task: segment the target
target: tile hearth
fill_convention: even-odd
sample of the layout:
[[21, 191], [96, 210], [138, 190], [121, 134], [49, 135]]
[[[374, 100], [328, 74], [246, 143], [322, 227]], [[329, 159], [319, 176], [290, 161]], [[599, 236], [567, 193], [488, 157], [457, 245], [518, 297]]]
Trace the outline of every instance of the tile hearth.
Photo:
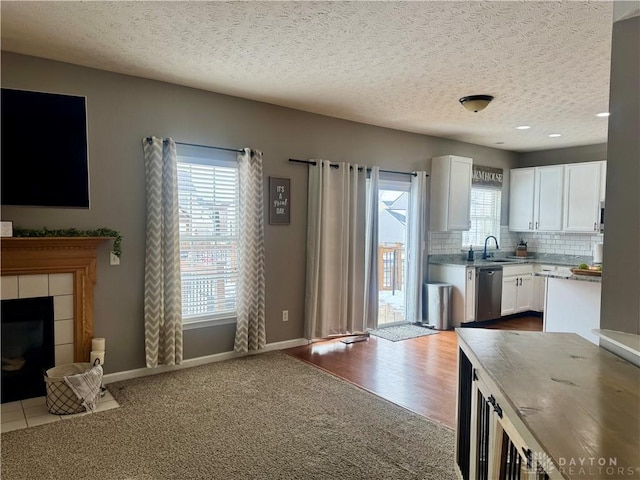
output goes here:
[[[0, 418], [1, 422], [0, 429], [1, 433], [27, 428], [54, 422], [61, 420], [66, 420], [85, 415], [92, 414], [87, 412], [69, 415], [58, 415], [50, 414], [47, 410], [45, 396], [2, 404], [0, 408]], [[104, 395], [99, 401], [94, 414], [119, 407], [119, 404], [107, 390]]]

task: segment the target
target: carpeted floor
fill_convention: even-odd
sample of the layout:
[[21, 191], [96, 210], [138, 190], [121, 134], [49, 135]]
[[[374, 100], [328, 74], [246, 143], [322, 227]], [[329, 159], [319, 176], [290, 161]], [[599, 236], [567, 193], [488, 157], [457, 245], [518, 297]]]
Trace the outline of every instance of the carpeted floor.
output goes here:
[[452, 431], [280, 352], [272, 352], [109, 385], [109, 389], [122, 406], [117, 409], [2, 434], [2, 480], [35, 479], [127, 479], [131, 480], [198, 479], [395, 479], [428, 479], [449, 480], [455, 477], [453, 465], [454, 435]]
[[369, 330], [369, 334], [376, 336], [395, 342], [439, 333], [439, 331], [415, 325], [409, 324], [407, 325], [403, 325], [384, 327], [373, 330]]

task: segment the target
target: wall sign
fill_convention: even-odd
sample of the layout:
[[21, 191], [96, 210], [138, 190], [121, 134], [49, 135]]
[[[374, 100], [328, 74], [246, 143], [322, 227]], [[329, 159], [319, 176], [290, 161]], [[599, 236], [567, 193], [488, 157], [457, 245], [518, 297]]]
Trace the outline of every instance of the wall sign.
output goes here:
[[503, 169], [483, 166], [473, 165], [473, 171], [472, 184], [475, 186], [487, 186], [501, 188], [503, 183]]
[[269, 223], [276, 225], [286, 225], [290, 224], [290, 179], [288, 178], [269, 177]]

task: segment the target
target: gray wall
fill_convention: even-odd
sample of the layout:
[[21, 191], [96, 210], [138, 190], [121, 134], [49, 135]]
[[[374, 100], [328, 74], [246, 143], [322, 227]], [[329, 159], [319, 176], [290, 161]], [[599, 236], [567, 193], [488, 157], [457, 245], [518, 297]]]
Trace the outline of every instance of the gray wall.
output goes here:
[[[289, 163], [288, 158], [323, 158], [335, 161], [347, 161], [405, 171], [430, 169], [430, 157], [449, 154], [472, 157], [476, 163], [508, 169], [514, 166], [518, 155], [514, 153], [442, 139], [365, 125], [233, 97], [31, 57], [2, 52], [2, 86], [87, 96], [89, 132], [91, 210], [12, 207], [2, 207], [1, 218], [22, 227], [83, 228], [109, 227], [120, 231], [124, 237], [121, 266], [108, 266], [108, 244], [99, 251], [98, 280], [95, 292], [95, 335], [108, 338], [106, 372], [144, 367], [143, 293], [145, 206], [144, 174], [141, 139], [147, 135], [170, 136], [176, 141], [232, 147], [251, 147], [264, 151], [265, 186], [268, 176], [291, 177], [291, 226], [266, 226], [266, 293], [267, 341], [271, 343], [303, 337], [307, 169], [302, 165]], [[234, 327], [225, 326], [185, 331], [185, 357], [190, 358], [232, 350]], [[281, 322], [281, 312], [289, 309], [289, 323]], [[508, 199], [508, 179], [507, 175], [504, 195]]]
[[530, 152], [520, 153], [518, 157], [518, 167], [527, 167], [574, 163], [605, 160], [607, 159], [607, 143], [582, 146]]
[[640, 101], [638, 90], [640, 83], [640, 16], [613, 23], [612, 44], [609, 132], [607, 159], [606, 239], [604, 243], [602, 303], [601, 310], [601, 328], [639, 334], [640, 330], [640, 131]]

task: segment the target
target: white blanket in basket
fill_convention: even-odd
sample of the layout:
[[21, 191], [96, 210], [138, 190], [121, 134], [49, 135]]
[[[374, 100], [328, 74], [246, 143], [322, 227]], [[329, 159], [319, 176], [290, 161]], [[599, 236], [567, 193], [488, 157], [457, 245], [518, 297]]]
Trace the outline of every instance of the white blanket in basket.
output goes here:
[[97, 365], [84, 373], [64, 377], [65, 382], [73, 391], [87, 411], [93, 411], [100, 396], [103, 376], [103, 369], [101, 365]]

